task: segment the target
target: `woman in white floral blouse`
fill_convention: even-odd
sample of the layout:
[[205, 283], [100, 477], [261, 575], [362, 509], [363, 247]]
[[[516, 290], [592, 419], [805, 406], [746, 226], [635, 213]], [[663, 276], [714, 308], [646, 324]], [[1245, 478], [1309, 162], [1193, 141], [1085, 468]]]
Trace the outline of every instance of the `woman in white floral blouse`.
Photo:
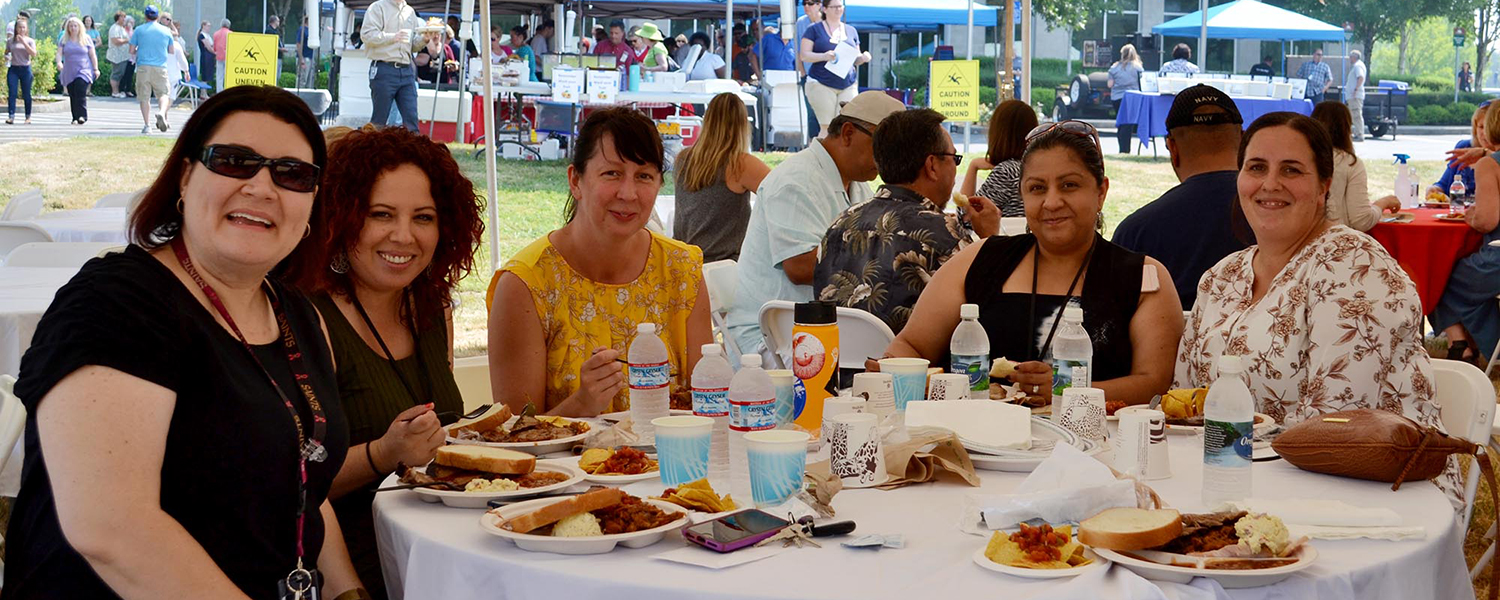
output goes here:
[[[1202, 277], [1177, 357], [1174, 388], [1208, 387], [1217, 376], [1213, 365], [1221, 353], [1245, 357], [1249, 384], [1259, 410], [1290, 426], [1324, 413], [1371, 407], [1400, 413], [1422, 424], [1441, 428], [1433, 393], [1431, 364], [1422, 344], [1420, 303], [1413, 284], [1398, 264], [1374, 239], [1326, 219], [1325, 209], [1333, 171], [1331, 141], [1325, 129], [1310, 118], [1286, 111], [1262, 116], [1247, 129], [1240, 148], [1239, 200], [1235, 210], [1254, 232], [1258, 244], [1225, 257]], [[1434, 481], [1453, 499], [1460, 498], [1455, 467]]]

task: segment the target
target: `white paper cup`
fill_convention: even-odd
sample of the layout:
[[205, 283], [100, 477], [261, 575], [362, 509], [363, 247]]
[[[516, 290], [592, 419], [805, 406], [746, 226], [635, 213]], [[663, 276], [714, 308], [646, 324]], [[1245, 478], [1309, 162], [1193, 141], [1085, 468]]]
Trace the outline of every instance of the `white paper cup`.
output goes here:
[[879, 361], [881, 373], [889, 373], [893, 379], [893, 388], [895, 395], [895, 407], [898, 412], [904, 411], [908, 402], [923, 400], [926, 396], [927, 372], [930, 362], [923, 358], [886, 358]]
[[862, 488], [884, 484], [888, 478], [879, 429], [879, 417], [869, 413], [847, 413], [832, 418], [828, 427], [830, 443], [830, 469], [833, 475], [840, 477], [845, 488]]
[[701, 479], [707, 476], [712, 430], [714, 422], [712, 418], [688, 415], [658, 417], [651, 421], [655, 431], [655, 443], [657, 448], [659, 472], [664, 485], [673, 487]]
[[745, 437], [753, 502], [757, 508], [777, 506], [792, 498], [802, 489], [806, 463], [807, 447], [810, 435], [805, 432], [790, 430], [765, 430], [745, 433]]
[[969, 379], [966, 374], [944, 373], [934, 375], [929, 378], [927, 396], [928, 400], [966, 400], [970, 398], [970, 388]]
[[1073, 387], [1065, 390], [1061, 400], [1061, 417], [1057, 423], [1082, 438], [1094, 441], [1104, 441], [1106, 413], [1104, 391], [1097, 388]]
[[825, 399], [823, 409], [820, 440], [825, 443], [828, 441], [832, 419], [842, 414], [867, 412], [869, 403], [862, 397], [856, 396], [839, 396]]
[[1165, 435], [1165, 414], [1159, 410], [1153, 410], [1143, 406], [1133, 406], [1119, 409], [1115, 415], [1119, 418], [1119, 428], [1113, 442], [1116, 469], [1144, 480], [1154, 480], [1170, 478], [1171, 472]]
[[896, 405], [892, 374], [880, 372], [867, 372], [854, 374], [851, 395], [868, 400], [863, 411], [873, 413], [883, 417], [895, 413]]

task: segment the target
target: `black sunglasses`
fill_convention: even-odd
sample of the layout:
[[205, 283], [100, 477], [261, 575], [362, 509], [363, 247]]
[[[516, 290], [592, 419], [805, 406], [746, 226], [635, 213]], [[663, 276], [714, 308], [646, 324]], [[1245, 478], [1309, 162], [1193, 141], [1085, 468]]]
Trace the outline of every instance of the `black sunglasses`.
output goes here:
[[269, 167], [272, 180], [276, 185], [290, 191], [306, 193], [315, 191], [319, 182], [321, 170], [318, 166], [299, 160], [286, 158], [274, 159], [267, 158], [243, 147], [227, 145], [209, 145], [204, 148], [199, 161], [210, 171], [223, 176], [239, 179], [249, 179], [255, 176], [262, 167]]
[[930, 153], [931, 156], [942, 156], [947, 157], [951, 159], [955, 166], [957, 166], [961, 164], [963, 158], [961, 154], [953, 153]]

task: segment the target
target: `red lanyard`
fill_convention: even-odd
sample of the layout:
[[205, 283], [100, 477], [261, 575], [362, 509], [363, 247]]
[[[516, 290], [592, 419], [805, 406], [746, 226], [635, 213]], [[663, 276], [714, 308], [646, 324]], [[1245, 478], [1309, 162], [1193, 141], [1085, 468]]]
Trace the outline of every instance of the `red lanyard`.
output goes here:
[[180, 236], [171, 241], [172, 249], [182, 267], [200, 288], [218, 313], [234, 333], [283, 402], [291, 416], [297, 432], [299, 449], [299, 500], [297, 516], [297, 554], [299, 571], [304, 554], [303, 542], [307, 507], [307, 461], [322, 462], [327, 459], [327, 451], [321, 442], [326, 432], [326, 417], [311, 385], [295, 338], [277, 296], [266, 289], [279, 328], [291, 371], [312, 413], [313, 431], [311, 438], [306, 436], [302, 420], [296, 407], [258, 357], [214, 290], [197, 272]]

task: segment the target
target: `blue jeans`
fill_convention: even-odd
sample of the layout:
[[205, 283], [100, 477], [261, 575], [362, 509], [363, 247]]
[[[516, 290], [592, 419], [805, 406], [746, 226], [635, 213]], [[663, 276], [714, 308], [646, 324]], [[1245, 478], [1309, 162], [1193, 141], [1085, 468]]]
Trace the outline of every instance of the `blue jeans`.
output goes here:
[[391, 106], [393, 102], [401, 114], [403, 126], [415, 133], [418, 129], [417, 101], [415, 67], [409, 64], [403, 68], [384, 62], [373, 62], [371, 71], [370, 86], [372, 105], [371, 123], [383, 124], [391, 110]]
[[25, 115], [28, 120], [32, 114], [33, 102], [31, 88], [33, 81], [33, 74], [30, 66], [16, 66], [12, 65], [7, 72], [7, 81], [8, 97], [7, 101], [8, 117], [13, 119], [16, 111], [16, 102], [18, 91], [24, 100]]

